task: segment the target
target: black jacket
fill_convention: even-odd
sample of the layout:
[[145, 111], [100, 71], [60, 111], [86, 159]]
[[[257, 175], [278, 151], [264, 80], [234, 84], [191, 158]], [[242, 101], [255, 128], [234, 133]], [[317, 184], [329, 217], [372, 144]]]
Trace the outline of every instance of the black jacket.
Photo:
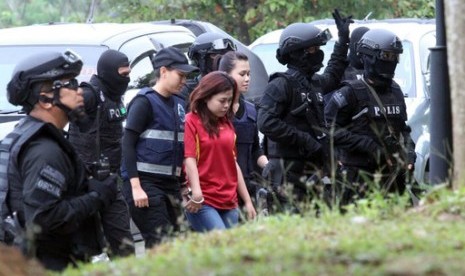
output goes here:
[[[394, 81], [390, 87], [386, 87], [383, 91], [379, 89], [375, 92], [384, 107], [380, 106], [363, 80], [356, 80], [347, 83], [340, 89], [335, 91], [331, 99], [325, 108], [325, 114], [329, 124], [335, 127], [334, 139], [337, 147], [342, 150], [340, 156], [341, 160], [345, 165], [362, 167], [374, 169], [384, 164], [387, 156], [391, 155], [397, 151], [402, 150], [403, 156], [409, 164], [415, 162], [415, 145], [410, 136], [410, 128], [406, 125], [407, 113], [404, 96], [400, 88]], [[388, 143], [391, 135], [400, 143], [396, 148]], [[381, 108], [385, 110], [386, 118], [383, 114]]]
[[[70, 123], [69, 130], [69, 140], [77, 152], [88, 168], [90, 168], [91, 164], [99, 160], [101, 153], [109, 159], [111, 172], [117, 173], [121, 165], [121, 157], [122, 155], [121, 142], [123, 134], [123, 122], [126, 117], [126, 110], [120, 96], [116, 98], [107, 92], [105, 87], [95, 74], [91, 79], [89, 83], [81, 83], [83, 93], [86, 112], [88, 116], [87, 120], [78, 124], [74, 123]], [[100, 137], [97, 144], [97, 135]]]
[[310, 78], [297, 70], [299, 68], [291, 68], [285, 73], [291, 76], [290, 80], [280, 76], [271, 79], [259, 104], [257, 123], [259, 129], [267, 138], [267, 152], [270, 158], [303, 159], [322, 163], [320, 155], [322, 148], [320, 141], [325, 124], [323, 110], [323, 95], [337, 88], [347, 66], [347, 47], [336, 43], [333, 53], [323, 74], [315, 74]]
[[34, 133], [22, 133], [29, 136], [23, 143], [16, 143], [14, 147], [20, 146], [22, 148], [11, 150], [19, 154], [10, 156], [9, 171], [16, 171], [19, 175], [15, 181], [9, 181], [9, 195], [7, 203], [11, 211], [18, 213], [21, 225], [29, 232], [33, 232], [33, 236], [29, 236], [25, 247], [28, 255], [36, 256], [48, 269], [60, 270], [76, 260], [86, 260], [91, 256], [99, 253], [101, 249], [101, 234], [98, 230], [99, 226], [95, 216], [102, 203], [94, 191], [89, 194], [83, 165], [67, 140], [63, 137], [63, 133], [52, 125], [28, 116], [24, 120], [39, 126]]

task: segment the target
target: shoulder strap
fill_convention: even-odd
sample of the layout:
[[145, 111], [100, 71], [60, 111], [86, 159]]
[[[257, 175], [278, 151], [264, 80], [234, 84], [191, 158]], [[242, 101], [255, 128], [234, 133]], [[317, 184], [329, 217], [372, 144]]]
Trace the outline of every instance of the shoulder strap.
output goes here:
[[395, 133], [394, 129], [391, 124], [387, 117], [386, 112], [384, 106], [381, 101], [375, 90], [374, 90], [372, 86], [370, 86], [363, 78], [362, 80], [368, 88], [372, 96], [373, 96], [377, 103], [380, 108], [380, 112], [381, 112], [386, 122], [388, 129], [389, 133], [395, 137]]
[[102, 101], [101, 97], [100, 99], [100, 94], [98, 89], [95, 86], [88, 82], [83, 81], [83, 82], [80, 83], [80, 87], [82, 87], [90, 89], [93, 93], [93, 94], [97, 100], [96, 101], [97, 104], [100, 104]]
[[244, 106], [246, 113], [247, 111], [247, 116], [250, 120], [255, 121], [256, 121], [257, 113], [256, 109], [254, 104], [246, 100], [244, 100]]
[[148, 93], [152, 93], [155, 91], [150, 87], [143, 87], [145, 88], [141, 88], [137, 94], [140, 95], [147, 95]]
[[364, 82], [360, 80], [351, 80], [347, 81], [343, 81], [342, 84], [351, 87], [352, 92], [360, 105], [361, 106], [365, 107], [366, 106], [370, 103], [370, 99], [368, 94], [366, 90], [366, 87]]

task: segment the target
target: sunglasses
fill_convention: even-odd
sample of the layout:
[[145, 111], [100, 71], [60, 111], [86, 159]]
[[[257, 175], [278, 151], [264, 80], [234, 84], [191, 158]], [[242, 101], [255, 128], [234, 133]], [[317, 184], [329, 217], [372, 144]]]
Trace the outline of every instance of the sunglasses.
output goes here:
[[378, 54], [378, 58], [381, 60], [392, 62], [394, 62], [398, 63], [399, 61], [399, 53], [388, 51], [379, 51]]
[[54, 81], [52, 87], [51, 91], [58, 90], [62, 88], [65, 88], [73, 90], [77, 90], [79, 86], [79, 83], [77, 79], [73, 78], [66, 82], [63, 82], [59, 80]]

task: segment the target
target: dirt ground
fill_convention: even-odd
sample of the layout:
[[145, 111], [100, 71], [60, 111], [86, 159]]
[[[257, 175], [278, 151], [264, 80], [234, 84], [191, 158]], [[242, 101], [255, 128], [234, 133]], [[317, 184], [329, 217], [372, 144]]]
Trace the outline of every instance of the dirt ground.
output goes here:
[[0, 243], [0, 276], [9, 276], [38, 275], [36, 276], [46, 275], [45, 269], [35, 260], [26, 260], [18, 248], [6, 246]]

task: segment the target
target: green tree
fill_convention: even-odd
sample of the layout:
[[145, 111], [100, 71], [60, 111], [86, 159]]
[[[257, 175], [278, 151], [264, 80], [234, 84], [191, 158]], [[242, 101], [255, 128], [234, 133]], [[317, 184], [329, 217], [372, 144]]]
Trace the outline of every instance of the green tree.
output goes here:
[[24, 0], [5, 0], [0, 6], [0, 27], [14, 26], [52, 22], [85, 22], [89, 13], [89, 8], [94, 2], [94, 22], [133, 22], [163, 20], [175, 18], [180, 19], [193, 19], [211, 22], [236, 37], [244, 43], [248, 44], [258, 37], [269, 31], [284, 27], [293, 22], [309, 22], [316, 19], [331, 18], [331, 11], [338, 7], [344, 15], [350, 14], [360, 20], [371, 14], [371, 18], [379, 19], [401, 17], [434, 17], [434, 0], [411, 0], [407, 1], [395, 0], [373, 0], [369, 1], [349, 0], [297, 0], [293, 1], [281, 0], [173, 0], [169, 1], [155, 0]]
[[174, 0], [169, 2], [158, 0], [149, 1], [123, 0], [108, 0], [104, 4], [111, 4], [112, 8], [108, 9], [117, 21], [124, 22], [159, 20], [175, 18], [184, 18], [208, 21], [220, 27], [246, 44], [248, 44], [259, 36], [274, 29], [281, 28], [293, 22], [309, 22], [313, 20], [324, 18], [331, 18], [331, 11], [338, 7], [344, 14], [350, 14], [359, 19], [363, 19], [370, 13], [372, 18], [381, 19], [399, 17], [434, 17], [434, 0], [413, 0], [409, 1], [391, 0], [364, 1], [352, 0], [341, 1], [337, 0], [313, 0], [309, 1], [301, 0], [290, 1], [282, 0], [191, 0], [184, 1]]

